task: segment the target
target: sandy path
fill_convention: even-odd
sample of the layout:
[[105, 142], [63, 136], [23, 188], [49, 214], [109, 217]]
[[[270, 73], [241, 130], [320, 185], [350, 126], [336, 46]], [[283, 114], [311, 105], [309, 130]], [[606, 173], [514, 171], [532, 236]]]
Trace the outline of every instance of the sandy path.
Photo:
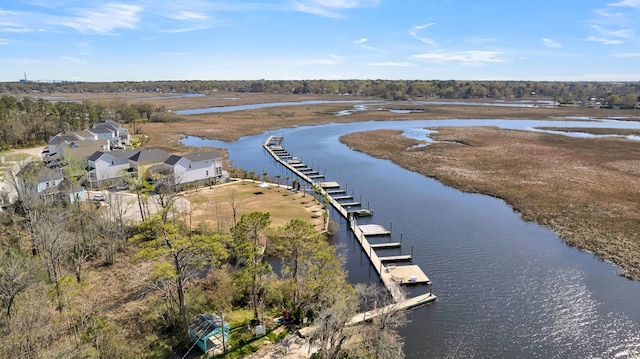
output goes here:
[[300, 338], [295, 334], [291, 334], [284, 339], [274, 344], [268, 344], [261, 348], [256, 352], [246, 356], [246, 359], [297, 359], [310, 358], [317, 350], [317, 348], [310, 347], [306, 339]]

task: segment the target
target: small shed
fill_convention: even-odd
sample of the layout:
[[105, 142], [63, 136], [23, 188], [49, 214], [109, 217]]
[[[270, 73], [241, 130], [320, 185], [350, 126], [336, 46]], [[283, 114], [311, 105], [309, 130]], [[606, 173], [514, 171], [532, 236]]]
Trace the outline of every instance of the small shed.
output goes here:
[[228, 323], [222, 321], [222, 319], [217, 314], [200, 314], [189, 326], [189, 333], [191, 338], [205, 353], [223, 344], [223, 336], [225, 342], [228, 343], [230, 339], [230, 327]]

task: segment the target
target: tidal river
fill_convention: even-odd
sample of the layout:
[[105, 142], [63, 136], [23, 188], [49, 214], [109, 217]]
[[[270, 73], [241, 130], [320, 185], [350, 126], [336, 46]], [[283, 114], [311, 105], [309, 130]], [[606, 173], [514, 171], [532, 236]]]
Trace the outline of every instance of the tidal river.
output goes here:
[[[406, 358], [623, 358], [640, 356], [640, 283], [616, 276], [616, 267], [600, 260], [589, 253], [567, 246], [549, 230], [534, 223], [524, 221], [503, 201], [483, 195], [467, 194], [383, 160], [350, 150], [337, 139], [347, 133], [383, 128], [404, 130], [412, 137], [425, 137], [424, 127], [486, 125], [529, 130], [536, 126], [640, 128], [640, 123], [624, 121], [583, 122], [579, 120], [554, 121], [486, 120], [424, 120], [420, 121], [380, 121], [283, 129], [226, 143], [189, 137], [183, 140], [185, 145], [227, 147], [234, 166], [273, 176], [279, 174], [283, 177], [292, 175], [275, 162], [261, 147], [268, 135], [284, 135], [283, 145], [307, 164], [325, 174], [328, 181], [335, 181], [374, 211], [374, 216], [360, 219], [360, 224], [375, 223], [392, 228], [394, 242], [402, 236], [402, 249], [380, 251], [382, 255], [409, 254], [413, 245], [414, 255], [413, 264], [419, 265], [434, 283], [433, 290], [438, 302], [409, 312], [410, 323], [403, 330]], [[334, 241], [346, 255], [350, 283], [378, 282], [378, 278], [342, 219], [334, 213], [331, 217], [341, 225]]]

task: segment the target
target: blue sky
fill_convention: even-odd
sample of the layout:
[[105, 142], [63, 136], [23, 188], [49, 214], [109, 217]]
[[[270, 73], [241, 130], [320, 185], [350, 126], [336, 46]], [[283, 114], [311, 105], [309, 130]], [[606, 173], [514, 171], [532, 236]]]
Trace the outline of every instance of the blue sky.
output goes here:
[[17, 81], [26, 72], [30, 80], [101, 81], [275, 79], [384, 79], [606, 81], [640, 81], [640, 0], [538, 0], [472, 0], [225, 0], [133, 0], [129, 1], [69, 0], [3, 0], [0, 4], [0, 81]]

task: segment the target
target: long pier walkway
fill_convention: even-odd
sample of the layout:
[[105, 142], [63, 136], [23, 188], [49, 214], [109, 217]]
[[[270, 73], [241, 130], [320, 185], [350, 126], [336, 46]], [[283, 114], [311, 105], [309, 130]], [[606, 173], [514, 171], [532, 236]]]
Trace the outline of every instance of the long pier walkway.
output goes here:
[[[339, 184], [335, 182], [315, 182], [313, 176], [309, 176], [309, 169], [299, 160], [282, 147], [282, 136], [270, 136], [263, 145], [273, 158], [310, 185], [317, 191], [349, 222], [349, 226], [384, 284], [396, 303], [376, 310], [358, 314], [347, 323], [353, 325], [366, 320], [370, 320], [376, 316], [391, 310], [408, 309], [435, 301], [437, 297], [431, 293], [431, 281], [418, 265], [408, 265], [396, 266], [395, 263], [383, 264], [387, 262], [405, 261], [411, 260], [411, 256], [405, 255], [401, 256], [379, 257], [374, 248], [385, 248], [385, 244], [370, 244], [366, 236], [383, 235], [391, 235], [389, 231], [378, 225], [365, 225], [359, 226], [353, 211], [349, 211], [346, 207], [359, 206], [360, 202], [343, 203], [339, 202], [340, 196], [332, 197], [331, 194], [343, 194]], [[416, 284], [429, 284], [429, 293], [410, 298], [405, 298], [404, 292], [399, 285]], [[399, 243], [391, 243], [388, 245], [399, 246]]]

